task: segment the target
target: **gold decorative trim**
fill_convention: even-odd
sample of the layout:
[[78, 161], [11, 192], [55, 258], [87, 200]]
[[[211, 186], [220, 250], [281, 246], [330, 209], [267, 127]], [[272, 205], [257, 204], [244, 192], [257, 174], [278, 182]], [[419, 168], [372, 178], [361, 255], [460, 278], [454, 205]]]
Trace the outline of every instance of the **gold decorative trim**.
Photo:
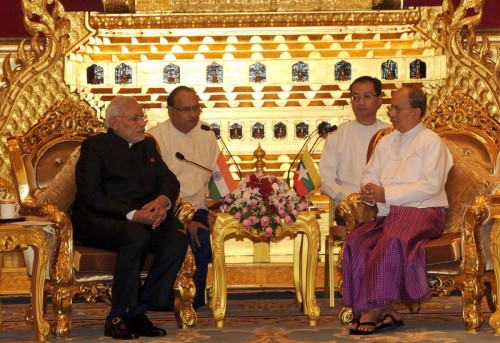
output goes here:
[[254, 0], [211, 0], [209, 1], [197, 0], [102, 0], [106, 12], [111, 13], [123, 13], [126, 11], [133, 12], [135, 7], [136, 12], [180, 12], [184, 13], [189, 12], [193, 13], [200, 12], [216, 12], [220, 13], [237, 12], [257, 12], [261, 11], [284, 12], [293, 12], [311, 10], [317, 11], [342, 10], [362, 10], [381, 9], [400, 9], [402, 6], [402, 0], [310, 0], [306, 1], [296, 0], [274, 0], [270, 1]]
[[356, 23], [367, 26], [374, 25], [416, 25], [420, 20], [420, 10], [413, 9], [401, 11], [339, 11], [284, 13], [267, 12], [245, 13], [201, 13], [139, 14], [112, 14], [90, 13], [89, 24], [93, 29], [104, 28], [108, 30], [121, 29], [154, 29], [203, 28], [250, 27], [280, 27], [331, 26], [347, 26]]

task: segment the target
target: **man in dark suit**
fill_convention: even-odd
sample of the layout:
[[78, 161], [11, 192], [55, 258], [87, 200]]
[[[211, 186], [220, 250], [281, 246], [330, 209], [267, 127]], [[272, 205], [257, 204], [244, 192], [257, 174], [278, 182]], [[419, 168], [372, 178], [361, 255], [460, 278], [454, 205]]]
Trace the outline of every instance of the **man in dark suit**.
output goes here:
[[[175, 278], [183, 262], [187, 247], [187, 241], [182, 225], [172, 212], [172, 206], [179, 195], [180, 185], [176, 177], [168, 168], [157, 151], [154, 140], [145, 136], [146, 120], [141, 105], [132, 97], [118, 96], [111, 101], [106, 112], [106, 124], [108, 131], [89, 138], [82, 144], [80, 158], [76, 166], [77, 194], [72, 218], [76, 239], [88, 246], [118, 251], [112, 289], [112, 309], [105, 322], [105, 335], [118, 339], [135, 339], [141, 336], [165, 336], [167, 331], [154, 326], [144, 313], [151, 308], [167, 308]], [[140, 273], [148, 253], [154, 254], [154, 261], [146, 279], [141, 286]]]

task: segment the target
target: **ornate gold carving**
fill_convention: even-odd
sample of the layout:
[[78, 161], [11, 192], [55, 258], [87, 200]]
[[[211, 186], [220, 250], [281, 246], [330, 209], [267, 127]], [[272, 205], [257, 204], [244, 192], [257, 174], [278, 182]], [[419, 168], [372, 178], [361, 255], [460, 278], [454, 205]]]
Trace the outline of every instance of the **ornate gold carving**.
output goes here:
[[0, 177], [0, 199], [14, 199], [16, 198], [15, 194], [15, 190], [14, 187], [10, 181], [2, 177]]
[[[65, 13], [60, 2], [51, 0], [38, 0], [32, 1], [22, 0], [21, 5], [23, 10], [25, 26], [32, 36], [28, 46], [26, 39], [19, 44], [16, 61], [9, 54], [5, 59], [3, 65], [4, 84], [0, 89], [0, 135], [6, 137], [21, 134], [34, 124], [39, 116], [53, 103], [58, 99], [69, 97], [70, 91], [64, 81], [63, 72], [64, 68], [63, 55], [68, 47], [83, 39], [84, 35], [89, 33], [84, 24], [85, 13]], [[9, 163], [7, 150], [3, 140], [0, 146], [0, 175], [9, 175]], [[47, 8], [54, 5], [51, 14]], [[15, 65], [12, 69], [11, 65]]]
[[64, 137], [76, 137], [81, 136], [86, 137], [97, 133], [106, 131], [105, 125], [95, 117], [95, 111], [85, 104], [71, 99], [64, 99], [53, 104], [45, 114], [43, 118], [23, 136], [19, 137], [18, 142], [23, 153], [29, 153], [30, 158], [34, 159], [38, 154], [39, 144], [49, 137], [59, 136]]
[[484, 4], [484, 0], [461, 0], [455, 11], [452, 0], [443, 0], [443, 13], [435, 17], [425, 17], [431, 20], [436, 19], [432, 25], [427, 25], [436, 29], [425, 31], [433, 34], [437, 41], [444, 42], [444, 46], [447, 57], [447, 75], [444, 84], [436, 85], [435, 97], [430, 99], [431, 110], [435, 108], [441, 99], [445, 99], [453, 94], [462, 93], [467, 94], [473, 98], [493, 117], [498, 121], [500, 117], [500, 61], [492, 59], [494, 55], [487, 36], [482, 36], [482, 43], [478, 43], [476, 38], [475, 29], [480, 22]]
[[427, 116], [423, 119], [424, 124], [429, 128], [438, 133], [445, 131], [459, 131], [476, 137], [478, 141], [488, 140], [484, 143], [484, 148], [488, 150], [488, 154], [494, 158], [500, 151], [500, 124], [489, 116], [479, 104], [476, 100], [467, 95], [459, 93], [445, 99], [437, 108], [434, 113]]
[[[271, 1], [253, 0], [234, 0], [230, 1], [222, 0], [212, 0], [204, 1], [192, 0], [188, 1], [182, 0], [135, 0], [137, 12], [153, 12], [157, 11], [181, 13], [185, 13], [189, 12], [193, 13], [202, 12], [218, 13], [231, 12], [289, 12], [312, 11], [351, 10], [368, 10], [372, 9], [372, 1], [374, 8], [381, 9], [394, 9], [401, 8], [401, 0], [309, 0], [305, 2], [300, 0], [275, 0]], [[106, 13], [109, 12], [106, 8], [111, 3], [115, 3], [119, 4], [128, 2], [125, 0], [102, 0], [105, 5]]]
[[364, 25], [416, 25], [420, 20], [420, 12], [416, 10], [386, 12], [382, 11], [354, 11], [336, 12], [332, 11], [318, 12], [284, 13], [216, 13], [163, 14], [121, 15], [90, 13], [89, 23], [92, 28], [105, 28], [109, 30], [118, 29], [153, 29], [176, 28], [216, 28], [239, 27], [280, 27], [331, 26], [348, 26], [357, 23]]
[[[185, 259], [179, 271], [173, 287], [175, 297], [174, 300], [174, 311], [178, 327], [181, 328], [193, 327], [197, 322], [197, 315], [193, 308], [193, 304], [196, 293], [196, 287], [193, 278], [196, 271], [196, 267], [194, 255], [190, 247], [188, 246]], [[186, 230], [187, 224], [193, 219], [195, 212], [195, 208], [188, 202], [184, 202], [179, 198], [176, 202], [176, 207], [174, 211], [175, 215], [179, 219]]]
[[498, 190], [495, 195], [491, 198], [490, 205], [490, 217], [492, 217], [494, 222], [492, 227], [490, 247], [493, 260], [494, 264], [495, 275], [494, 276], [493, 285], [497, 284], [496, 285], [496, 305], [496, 310], [491, 316], [489, 320], [489, 324], [494, 330], [496, 334], [500, 334], [500, 299], [498, 291], [498, 288], [500, 284], [500, 190]]

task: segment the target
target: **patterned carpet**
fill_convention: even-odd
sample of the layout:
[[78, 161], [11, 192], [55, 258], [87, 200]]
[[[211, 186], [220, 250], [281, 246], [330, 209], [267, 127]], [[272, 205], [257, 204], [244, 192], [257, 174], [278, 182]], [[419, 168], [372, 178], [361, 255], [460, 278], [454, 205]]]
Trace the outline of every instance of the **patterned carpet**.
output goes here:
[[[140, 338], [139, 342], [218, 342], [256, 343], [347, 342], [457, 342], [490, 342], [499, 340], [500, 335], [495, 335], [488, 322], [491, 313], [484, 302], [483, 306], [485, 322], [478, 333], [467, 333], [463, 327], [460, 296], [454, 296], [442, 298], [435, 297], [423, 304], [419, 315], [411, 315], [406, 307], [399, 308], [407, 325], [398, 330], [369, 336], [349, 336], [348, 327], [341, 326], [337, 318], [341, 307], [341, 300], [337, 298], [337, 306], [333, 308], [328, 307], [328, 301], [319, 294], [317, 299], [322, 311], [318, 326], [310, 327], [306, 318], [299, 310], [293, 299], [293, 292], [263, 292], [261, 293], [230, 293], [227, 305], [225, 328], [216, 328], [208, 307], [200, 308], [198, 312], [199, 318], [198, 324], [193, 328], [184, 330], [178, 329], [172, 313], [154, 312], [147, 313], [155, 324], [166, 329], [168, 333], [166, 337], [161, 339]], [[110, 341], [114, 340], [103, 336], [103, 319], [110, 309], [105, 303], [89, 304], [78, 302], [74, 304], [72, 333], [68, 341], [85, 342]], [[4, 322], [0, 336], [0, 342], [35, 341], [33, 330], [23, 319], [27, 298], [2, 299]], [[50, 307], [46, 319], [51, 321]], [[49, 341], [56, 341], [53, 337], [49, 336]]]

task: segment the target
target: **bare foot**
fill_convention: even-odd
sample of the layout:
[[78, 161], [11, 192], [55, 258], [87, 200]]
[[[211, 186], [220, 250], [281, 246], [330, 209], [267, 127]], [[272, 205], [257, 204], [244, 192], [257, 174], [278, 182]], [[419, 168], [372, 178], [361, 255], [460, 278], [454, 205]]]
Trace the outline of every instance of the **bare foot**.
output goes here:
[[384, 324], [391, 324], [402, 323], [402, 317], [400, 313], [391, 305], [386, 307], [382, 308], [379, 314], [379, 321], [381, 321], [383, 325]]
[[363, 313], [357, 321], [352, 325], [352, 330], [365, 332], [369, 333], [375, 331], [380, 324], [379, 318], [381, 312], [381, 308], [375, 308]]

